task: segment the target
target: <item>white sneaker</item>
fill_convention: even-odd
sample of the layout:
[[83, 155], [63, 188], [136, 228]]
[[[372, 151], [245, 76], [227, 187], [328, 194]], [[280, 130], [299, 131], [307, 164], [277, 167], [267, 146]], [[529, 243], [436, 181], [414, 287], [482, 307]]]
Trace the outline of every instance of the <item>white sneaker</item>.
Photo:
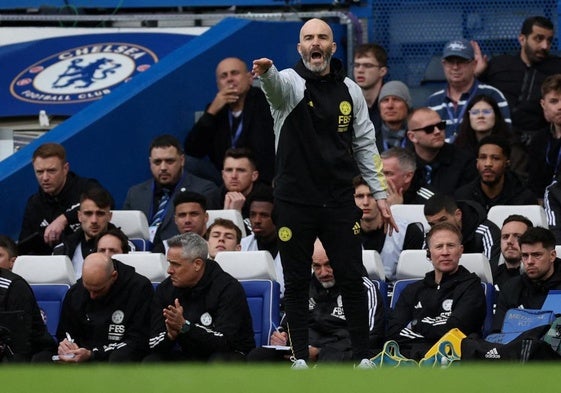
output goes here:
[[363, 358], [359, 364], [354, 366], [354, 368], [359, 369], [371, 369], [376, 368], [376, 365], [370, 360], [365, 358], [364, 360]]
[[297, 370], [307, 369], [309, 368], [305, 360], [301, 359], [297, 359], [293, 361], [291, 368]]

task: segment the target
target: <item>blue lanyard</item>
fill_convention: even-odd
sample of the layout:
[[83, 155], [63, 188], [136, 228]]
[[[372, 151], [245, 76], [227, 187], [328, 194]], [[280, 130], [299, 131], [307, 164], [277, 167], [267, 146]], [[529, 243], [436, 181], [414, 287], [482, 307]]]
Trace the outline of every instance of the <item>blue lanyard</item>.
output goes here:
[[[388, 150], [393, 147], [398, 147], [396, 146], [389, 146], [388, 142], [385, 140], [382, 141], [382, 142], [384, 149], [384, 151]], [[406, 146], [406, 134], [400, 143], [399, 146], [403, 148], [407, 147]]]
[[[241, 113], [239, 118], [240, 120], [237, 128], [235, 132], [231, 137], [231, 147], [235, 148], [240, 137], [242, 132], [243, 114], [244, 113]], [[231, 110], [228, 110], [228, 114], [229, 120], [230, 130], [232, 129], [233, 123], [233, 115]]]

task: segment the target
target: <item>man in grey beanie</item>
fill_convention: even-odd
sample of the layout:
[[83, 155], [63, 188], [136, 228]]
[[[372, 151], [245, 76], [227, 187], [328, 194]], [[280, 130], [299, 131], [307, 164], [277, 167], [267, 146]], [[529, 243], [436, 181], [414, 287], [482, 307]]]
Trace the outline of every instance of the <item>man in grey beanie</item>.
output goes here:
[[408, 88], [402, 81], [390, 81], [383, 85], [378, 98], [380, 113], [382, 121], [380, 137], [376, 139], [378, 150], [382, 152], [393, 147], [405, 147], [406, 142], [407, 120], [408, 115], [412, 107], [412, 102], [410, 93]]

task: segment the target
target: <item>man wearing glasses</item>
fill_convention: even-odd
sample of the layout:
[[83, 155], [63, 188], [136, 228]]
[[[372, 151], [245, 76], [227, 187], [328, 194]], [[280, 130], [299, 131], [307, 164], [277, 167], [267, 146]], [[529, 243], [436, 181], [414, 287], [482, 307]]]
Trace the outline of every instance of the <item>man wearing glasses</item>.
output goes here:
[[82, 266], [85, 258], [92, 253], [96, 251], [96, 236], [109, 228], [116, 228], [110, 222], [112, 215], [110, 210], [113, 203], [113, 199], [109, 192], [101, 188], [93, 188], [83, 193], [80, 198], [80, 206], [78, 212], [78, 220], [80, 223], [80, 228], [71, 234], [63, 238], [63, 241], [54, 248], [53, 255], [66, 255], [71, 259], [76, 275], [76, 280], [80, 278], [82, 274]]
[[360, 87], [367, 103], [369, 116], [375, 127], [377, 142], [381, 137], [380, 133], [382, 122], [378, 102], [379, 94], [383, 84], [383, 79], [388, 72], [387, 63], [387, 54], [384, 48], [376, 44], [367, 44], [357, 46], [354, 53], [353, 72], [353, 77], [355, 81]]
[[438, 112], [441, 118], [446, 121], [446, 141], [450, 143], [454, 141], [459, 130], [459, 126], [467, 106], [471, 99], [477, 95], [482, 94], [490, 96], [496, 101], [507, 124], [511, 124], [510, 112], [507, 101], [501, 91], [489, 85], [482, 84], [475, 78], [476, 62], [472, 45], [469, 41], [461, 39], [450, 41], [445, 45], [442, 58], [442, 64], [447, 83], [445, 88], [434, 93], [427, 99], [427, 106]]
[[458, 188], [476, 178], [477, 174], [474, 160], [469, 153], [451, 144], [445, 142], [445, 134], [446, 124], [437, 112], [429, 108], [423, 107], [413, 111], [409, 118], [407, 136], [412, 143], [417, 162], [417, 166], [412, 183], [416, 186], [427, 186], [438, 192], [451, 195]]

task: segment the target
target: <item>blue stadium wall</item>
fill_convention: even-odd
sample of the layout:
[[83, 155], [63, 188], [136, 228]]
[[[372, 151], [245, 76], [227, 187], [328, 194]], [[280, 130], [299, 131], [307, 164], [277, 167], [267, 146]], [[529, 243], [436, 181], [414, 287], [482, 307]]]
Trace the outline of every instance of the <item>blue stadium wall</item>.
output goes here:
[[[182, 141], [192, 126], [195, 112], [203, 109], [216, 93], [215, 66], [224, 57], [233, 56], [242, 57], [249, 65], [254, 58], [265, 57], [272, 58], [280, 69], [290, 66], [297, 60], [296, 45], [301, 24], [296, 22], [257, 22], [238, 19], [226, 19], [205, 33], [168, 55], [148, 71], [138, 76], [103, 99], [92, 104], [26, 147], [0, 163], [0, 233], [17, 238], [27, 198], [37, 190], [37, 183], [34, 176], [31, 161], [33, 151], [43, 142], [55, 142], [63, 144], [66, 148], [71, 169], [82, 176], [97, 178], [115, 197], [117, 209], [121, 207], [129, 187], [150, 177], [148, 161], [148, 145], [155, 136], [164, 133], [174, 134]], [[340, 26], [334, 26], [337, 42], [342, 43], [344, 31]], [[339, 45], [339, 55], [345, 54], [344, 45]]]

